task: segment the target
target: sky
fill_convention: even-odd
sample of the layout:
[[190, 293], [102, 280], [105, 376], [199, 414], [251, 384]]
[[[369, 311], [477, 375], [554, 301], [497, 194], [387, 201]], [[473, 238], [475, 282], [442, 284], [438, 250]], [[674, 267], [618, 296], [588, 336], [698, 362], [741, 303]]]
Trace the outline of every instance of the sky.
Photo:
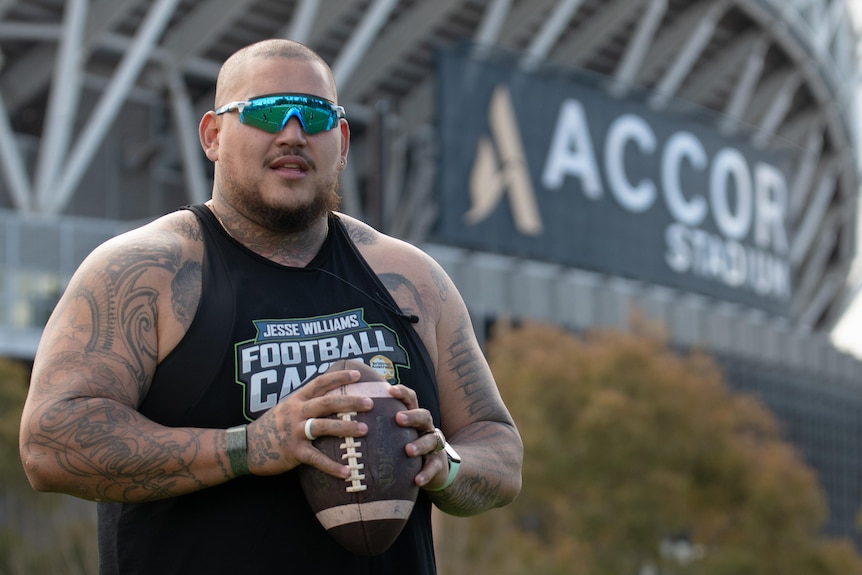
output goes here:
[[[832, 333], [832, 340], [836, 347], [853, 354], [862, 359], [862, 293], [859, 293], [849, 307], [836, 326]], [[862, 0], [847, 0], [847, 4], [857, 29], [860, 36], [860, 43], [857, 53], [860, 60], [860, 67], [862, 67]], [[856, 79], [857, 90], [861, 93], [857, 97], [857, 120], [862, 124], [862, 76]], [[860, 226], [857, 242], [857, 259], [862, 257], [862, 226]], [[858, 128], [862, 133], [862, 125]]]

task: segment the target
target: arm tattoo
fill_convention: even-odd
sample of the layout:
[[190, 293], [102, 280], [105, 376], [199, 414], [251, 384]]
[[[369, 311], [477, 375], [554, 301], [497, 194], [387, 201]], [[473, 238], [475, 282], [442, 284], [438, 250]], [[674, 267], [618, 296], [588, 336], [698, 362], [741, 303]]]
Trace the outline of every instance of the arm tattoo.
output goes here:
[[70, 477], [79, 479], [86, 488], [86, 497], [109, 501], [127, 501], [162, 498], [173, 494], [178, 481], [192, 482], [203, 488], [189, 468], [200, 451], [200, 430], [183, 430], [162, 428], [159, 432], [144, 426], [142, 417], [127, 407], [130, 400], [118, 378], [114, 354], [102, 352], [66, 352], [51, 363], [35, 383], [43, 390], [53, 386], [61, 388], [68, 382], [69, 373], [86, 373], [85, 389], [74, 396], [67, 393], [64, 401], [48, 401], [32, 430], [27, 450], [32, 453], [40, 451], [39, 447], [47, 448], [58, 466]]
[[85, 345], [70, 351], [58, 351], [44, 359], [32, 383], [42, 400], [29, 427], [30, 434], [26, 449], [37, 466], [39, 457], [49, 454], [53, 461], [69, 478], [69, 491], [81, 496], [110, 501], [146, 500], [171, 496], [192, 486], [205, 487], [191, 469], [202, 448], [200, 441], [203, 430], [167, 428], [152, 425], [134, 410], [146, 393], [158, 359], [158, 346], [156, 337], [158, 289], [142, 279], [153, 269], [164, 270], [174, 276], [171, 288], [172, 311], [185, 326], [193, 318], [194, 282], [200, 279], [200, 263], [182, 261], [182, 245], [173, 233], [156, 233], [130, 250], [113, 255], [96, 277], [72, 287], [68, 299], [89, 314], [89, 326], [70, 319], [58, 335], [63, 338], [74, 339], [81, 335], [87, 338]]
[[[488, 478], [480, 475], [466, 476], [457, 489], [445, 493], [447, 506], [452, 509], [468, 510], [472, 513], [476, 510], [486, 509], [494, 505], [488, 503], [497, 500], [501, 485], [499, 481], [493, 486]], [[496, 460], [489, 463], [495, 467], [483, 467], [487, 470], [496, 468]]]
[[468, 326], [469, 318], [464, 314], [461, 319], [461, 323], [455, 334], [455, 338], [448, 350], [450, 356], [447, 362], [448, 369], [456, 375], [456, 387], [463, 395], [469, 413], [474, 420], [498, 420], [501, 414], [497, 413], [492, 397], [485, 390], [490, 386], [475, 354], [479, 352], [472, 343], [469, 333]]
[[479, 357], [480, 351], [469, 328], [469, 315], [462, 313], [459, 327], [455, 331], [453, 341], [448, 348], [449, 356], [446, 366], [454, 376], [456, 390], [472, 423], [459, 431], [458, 440], [470, 445], [484, 447], [470, 451], [471, 473], [466, 474], [456, 482], [452, 488], [435, 495], [435, 503], [446, 512], [458, 515], [470, 515], [508, 503], [510, 489], [506, 488], [516, 468], [520, 470], [520, 465], [513, 465], [518, 449], [513, 439], [514, 425], [505, 407], [495, 393], [496, 387], [490, 374]]
[[187, 330], [194, 316], [200, 288], [201, 274], [201, 265], [196, 262], [186, 262], [177, 272], [172, 282], [172, 303], [174, 315]]
[[107, 351], [114, 350], [129, 358], [129, 366], [140, 391], [145, 390], [149, 376], [146, 365], [156, 361], [158, 350], [151, 344], [153, 331], [157, 326], [157, 291], [147, 286], [138, 285], [141, 276], [152, 268], [161, 268], [176, 274], [180, 266], [181, 248], [175, 240], [141, 246], [137, 249], [115, 256], [101, 273], [105, 304], [101, 307], [94, 304], [99, 300], [90, 288], [82, 287], [73, 296], [86, 300], [90, 309], [93, 331], [87, 351]]
[[[417, 287], [403, 275], [394, 273], [383, 273], [378, 275], [379, 278], [387, 290], [398, 302], [402, 312], [407, 313], [417, 312], [420, 317], [428, 317], [428, 312]], [[402, 295], [406, 292], [410, 295], [399, 298], [394, 297], [397, 295]], [[412, 301], [412, 305], [407, 305], [403, 304], [408, 300]]]
[[441, 302], [444, 302], [448, 301], [450, 285], [440, 267], [432, 260], [429, 270], [433, 281], [438, 289], [438, 296]]

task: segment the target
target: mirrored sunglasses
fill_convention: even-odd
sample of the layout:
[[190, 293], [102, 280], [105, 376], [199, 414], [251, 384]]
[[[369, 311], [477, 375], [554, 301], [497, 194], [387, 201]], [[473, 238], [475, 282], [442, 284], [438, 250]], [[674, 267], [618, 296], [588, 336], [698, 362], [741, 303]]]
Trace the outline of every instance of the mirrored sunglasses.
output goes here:
[[330, 130], [339, 124], [338, 120], [345, 116], [344, 108], [321, 98], [303, 94], [280, 94], [250, 98], [248, 100], [231, 102], [215, 110], [216, 116], [236, 110], [239, 112], [239, 118], [241, 123], [272, 133], [279, 133], [292, 117], [296, 117], [307, 134], [311, 135]]

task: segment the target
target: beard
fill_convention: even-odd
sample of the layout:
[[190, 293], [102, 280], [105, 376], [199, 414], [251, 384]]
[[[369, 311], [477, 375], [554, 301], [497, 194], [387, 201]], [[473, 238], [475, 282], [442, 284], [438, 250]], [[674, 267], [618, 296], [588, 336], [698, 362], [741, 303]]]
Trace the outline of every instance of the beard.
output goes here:
[[307, 230], [323, 218], [327, 217], [329, 213], [338, 209], [340, 205], [338, 173], [336, 172], [329, 180], [321, 183], [316, 189], [312, 200], [297, 206], [289, 207], [274, 206], [264, 201], [260, 194], [255, 191], [249, 191], [236, 196], [235, 208], [257, 224], [275, 233], [292, 234], [303, 232]]

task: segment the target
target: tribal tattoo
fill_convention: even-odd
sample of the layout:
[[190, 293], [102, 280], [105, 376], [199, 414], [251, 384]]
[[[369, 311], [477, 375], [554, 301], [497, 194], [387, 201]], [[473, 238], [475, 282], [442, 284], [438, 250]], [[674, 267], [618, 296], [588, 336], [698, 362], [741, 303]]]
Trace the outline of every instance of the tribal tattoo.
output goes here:
[[24, 451], [28, 465], [37, 467], [47, 460], [75, 484], [78, 496], [107, 501], [131, 501], [173, 496], [182, 482], [182, 491], [205, 486], [191, 471], [191, 464], [202, 451], [202, 431], [156, 427], [135, 410], [146, 394], [158, 360], [158, 290], [150, 279], [152, 272], [172, 274], [172, 312], [184, 327], [190, 323], [200, 279], [200, 263], [182, 261], [183, 245], [175, 233], [155, 233], [125, 252], [113, 252], [100, 270], [75, 280], [59, 306], [51, 340], [33, 378], [34, 415]]

